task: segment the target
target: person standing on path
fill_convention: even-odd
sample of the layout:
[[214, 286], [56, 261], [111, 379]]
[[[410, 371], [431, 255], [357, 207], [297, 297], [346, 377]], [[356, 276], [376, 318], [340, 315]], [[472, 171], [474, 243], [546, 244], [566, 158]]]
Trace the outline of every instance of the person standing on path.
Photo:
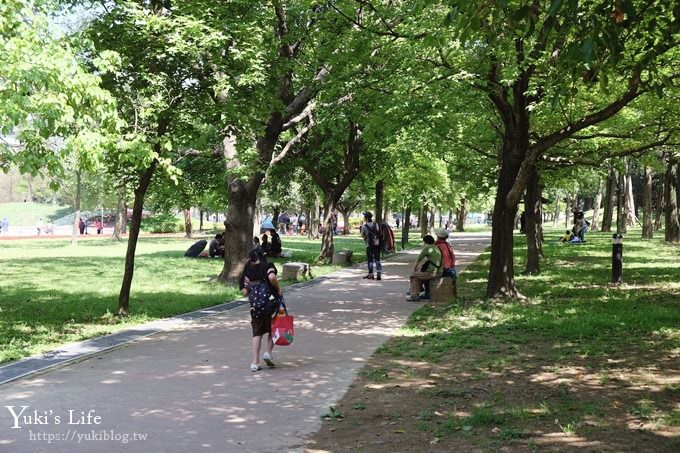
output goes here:
[[2, 235], [6, 236], [8, 235], [9, 223], [9, 222], [6, 216], [2, 220], [2, 222], [0, 223], [2, 234]]
[[249, 260], [245, 268], [243, 276], [242, 293], [248, 297], [250, 305], [252, 336], [252, 358], [250, 369], [253, 373], [261, 370], [260, 357], [262, 338], [264, 334], [268, 334], [266, 351], [261, 358], [269, 367], [275, 367], [272, 356], [274, 345], [271, 333], [272, 316], [277, 307], [275, 302], [280, 300], [283, 293], [276, 277], [277, 271], [273, 263], [268, 263], [260, 249], [252, 249], [249, 255]]
[[[365, 222], [361, 229], [361, 234], [364, 240], [366, 246], [366, 250], [368, 270], [368, 274], [362, 278], [371, 280], [376, 279], [381, 281], [381, 274], [382, 268], [380, 258], [380, 232], [378, 224], [372, 221], [372, 213], [368, 211], [363, 213]], [[377, 273], [377, 277], [374, 277], [374, 265]]]

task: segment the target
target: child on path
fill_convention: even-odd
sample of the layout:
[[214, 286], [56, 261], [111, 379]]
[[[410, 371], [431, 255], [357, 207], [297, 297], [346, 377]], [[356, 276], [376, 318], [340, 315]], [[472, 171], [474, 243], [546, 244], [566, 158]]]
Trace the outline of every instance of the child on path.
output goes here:
[[244, 271], [242, 289], [243, 294], [248, 296], [250, 305], [252, 336], [252, 358], [250, 369], [253, 373], [261, 370], [260, 357], [262, 338], [264, 334], [268, 334], [266, 351], [262, 357], [267, 366], [275, 367], [272, 356], [274, 345], [271, 333], [271, 326], [272, 316], [277, 307], [276, 303], [282, 295], [281, 288], [276, 277], [277, 271], [273, 263], [268, 263], [260, 248], [250, 251], [249, 259]]

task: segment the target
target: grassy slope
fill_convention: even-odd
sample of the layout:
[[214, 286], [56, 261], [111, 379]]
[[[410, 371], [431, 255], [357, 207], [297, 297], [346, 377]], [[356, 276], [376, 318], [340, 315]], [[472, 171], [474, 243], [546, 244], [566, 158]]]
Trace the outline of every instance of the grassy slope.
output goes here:
[[55, 206], [50, 204], [30, 203], [24, 203], [14, 202], [0, 204], [0, 219], [7, 217], [10, 223], [10, 228], [17, 226], [34, 226], [42, 218], [44, 222], [53, 221], [66, 215], [72, 212], [71, 207], [59, 206]]

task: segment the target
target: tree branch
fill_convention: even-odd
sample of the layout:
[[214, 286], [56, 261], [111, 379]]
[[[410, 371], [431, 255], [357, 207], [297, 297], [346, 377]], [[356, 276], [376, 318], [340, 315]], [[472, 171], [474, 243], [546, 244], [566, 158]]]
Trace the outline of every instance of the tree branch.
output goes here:
[[287, 154], [292, 147], [304, 137], [315, 124], [312, 114], [311, 109], [307, 112], [308, 123], [290, 140], [286, 144], [282, 150], [278, 155], [272, 157], [270, 163], [270, 167], [275, 164], [281, 161]]
[[557, 156], [544, 156], [541, 160], [541, 162], [545, 162], [561, 168], [578, 165], [597, 167], [601, 166], [604, 161], [611, 158], [622, 157], [633, 155], [640, 158], [644, 152], [668, 144], [673, 132], [669, 132], [665, 137], [659, 140], [633, 148], [603, 155], [599, 158], [592, 160], [593, 159], [573, 158], [568, 158]]

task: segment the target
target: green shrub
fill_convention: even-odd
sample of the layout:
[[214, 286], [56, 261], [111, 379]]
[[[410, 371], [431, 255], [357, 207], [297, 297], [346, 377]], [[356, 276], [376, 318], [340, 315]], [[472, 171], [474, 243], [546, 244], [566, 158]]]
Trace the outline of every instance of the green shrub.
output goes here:
[[158, 214], [147, 217], [142, 220], [141, 229], [146, 232], [153, 233], [175, 233], [184, 231], [184, 225], [183, 220], [179, 219], [171, 214]]

